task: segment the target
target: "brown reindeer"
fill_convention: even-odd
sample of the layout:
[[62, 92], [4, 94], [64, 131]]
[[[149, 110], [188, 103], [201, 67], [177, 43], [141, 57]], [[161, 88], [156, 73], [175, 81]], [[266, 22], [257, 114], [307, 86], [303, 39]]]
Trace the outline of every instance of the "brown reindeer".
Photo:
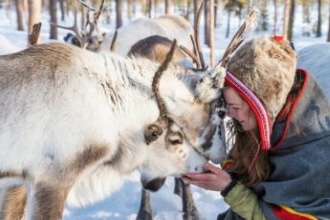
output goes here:
[[[24, 184], [27, 196], [26, 219], [60, 219], [65, 202], [85, 204], [92, 203], [109, 195], [115, 189], [110, 178], [119, 178], [136, 169], [140, 169], [142, 184], [146, 189], [157, 190], [166, 176], [178, 176], [185, 172], [202, 172], [202, 167], [207, 159], [200, 153], [213, 147], [208, 137], [212, 137], [216, 131], [217, 123], [212, 116], [218, 113], [217, 105], [223, 83], [223, 75], [218, 75], [218, 67], [200, 74], [191, 73], [190, 69], [169, 65], [162, 75], [157, 87], [166, 107], [166, 114], [173, 123], [162, 132], [159, 137], [148, 145], [145, 138], [145, 129], [156, 121], [159, 115], [159, 108], [154, 99], [152, 87], [153, 76], [159, 67], [159, 63], [144, 59], [128, 59], [115, 54], [95, 54], [67, 44], [50, 43], [37, 45], [15, 54], [0, 56], [0, 101], [2, 105], [0, 112], [0, 137], [1, 145], [0, 166], [1, 180], [8, 184], [0, 190], [8, 190], [2, 208], [1, 215], [5, 218], [12, 215], [10, 204], [15, 204], [11, 199], [20, 199], [11, 193], [24, 192], [20, 187]], [[96, 180], [103, 186], [96, 185]], [[95, 189], [101, 187], [102, 192]]]
[[[162, 63], [165, 61], [173, 43], [170, 39], [157, 35], [153, 35], [137, 42], [133, 45], [128, 53], [128, 56], [139, 57], [145, 57], [152, 60]], [[180, 178], [175, 178], [175, 184], [174, 193], [178, 195], [182, 198], [182, 202], [183, 212], [184, 219], [199, 219], [199, 214], [194, 202], [189, 184], [185, 184]], [[150, 191], [142, 188], [142, 195], [141, 199], [140, 206], [136, 219], [141, 220], [147, 220], [152, 219], [152, 210], [150, 204]], [[177, 46], [175, 46], [171, 60], [172, 63], [175, 63], [189, 67], [194, 67], [192, 61], [193, 60], [188, 60], [189, 56], [185, 53]], [[222, 134], [218, 137], [225, 143], [225, 138]], [[225, 151], [221, 153], [225, 156]], [[220, 129], [223, 131], [225, 129]]]

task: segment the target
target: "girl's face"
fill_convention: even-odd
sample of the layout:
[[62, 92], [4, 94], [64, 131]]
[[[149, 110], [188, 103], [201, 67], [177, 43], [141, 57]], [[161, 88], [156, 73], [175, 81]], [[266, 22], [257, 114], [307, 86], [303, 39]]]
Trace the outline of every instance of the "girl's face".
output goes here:
[[257, 123], [256, 118], [253, 112], [250, 108], [249, 106], [233, 88], [229, 87], [228, 87], [223, 90], [224, 92], [224, 97], [227, 103], [227, 112], [228, 116], [238, 121], [242, 127], [243, 131], [248, 131], [253, 130], [257, 128]]

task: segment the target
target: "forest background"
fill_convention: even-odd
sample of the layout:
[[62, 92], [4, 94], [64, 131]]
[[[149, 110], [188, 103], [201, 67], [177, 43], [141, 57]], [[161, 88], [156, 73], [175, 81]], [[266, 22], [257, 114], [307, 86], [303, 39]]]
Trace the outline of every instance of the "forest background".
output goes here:
[[[212, 67], [216, 59], [214, 49], [216, 49], [216, 39], [219, 34], [226, 39], [230, 38], [252, 8], [257, 8], [259, 12], [258, 24], [256, 28], [256, 32], [278, 35], [285, 35], [289, 40], [293, 41], [300, 37], [321, 38], [326, 41], [330, 41], [330, 0], [202, 0], [106, 0], [98, 24], [102, 30], [112, 36], [116, 29], [139, 17], [143, 16], [152, 18], [165, 14], [175, 14], [183, 16], [189, 20], [193, 24], [196, 20], [197, 12], [201, 2], [205, 2], [201, 20], [202, 22], [200, 31], [203, 42], [210, 50], [210, 59], [209, 61]], [[74, 14], [74, 10], [77, 10], [77, 17], [78, 29], [83, 31], [85, 27], [88, 10], [80, 4], [77, 4], [78, 0], [4, 0], [0, 0], [0, 5], [4, 10], [12, 25], [16, 26], [17, 30], [27, 34], [27, 47], [29, 44], [29, 35], [32, 33], [33, 25], [46, 20], [42, 28], [47, 29], [48, 36], [43, 37], [50, 40], [63, 40], [63, 35], [69, 31], [59, 30], [58, 25], [62, 25], [71, 26], [72, 18]], [[84, 3], [95, 9], [99, 7], [101, 0], [79, 0]], [[38, 38], [37, 43], [41, 43], [41, 37]], [[47, 16], [46, 19], [41, 16]]]

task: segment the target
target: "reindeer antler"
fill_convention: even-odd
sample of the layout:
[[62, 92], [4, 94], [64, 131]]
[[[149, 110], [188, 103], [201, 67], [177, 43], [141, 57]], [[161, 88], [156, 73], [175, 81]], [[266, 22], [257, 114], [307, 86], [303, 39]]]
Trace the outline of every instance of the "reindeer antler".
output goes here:
[[194, 44], [195, 49], [195, 53], [198, 58], [200, 62], [200, 68], [205, 69], [206, 67], [203, 54], [201, 48], [200, 40], [199, 36], [200, 22], [202, 9], [204, 5], [204, 1], [202, 1], [200, 6], [197, 12], [196, 19], [194, 22], [194, 36], [195, 37], [191, 36], [193, 44]]
[[255, 23], [258, 14], [257, 10], [253, 9], [248, 15], [246, 19], [235, 34], [231, 40], [222, 58], [218, 64], [221, 63], [220, 65], [223, 67], [226, 67], [228, 61], [230, 56], [238, 47], [243, 41], [244, 35], [253, 23]]
[[162, 134], [163, 130], [163, 128], [168, 127], [172, 122], [172, 121], [167, 115], [167, 113], [165, 103], [160, 94], [159, 89], [159, 85], [160, 79], [162, 75], [167, 68], [173, 56], [176, 46], [176, 39], [174, 39], [169, 52], [168, 53], [164, 61], [159, 67], [154, 76], [152, 84], [152, 91], [154, 92], [156, 100], [160, 113], [159, 117], [158, 117], [157, 121], [150, 125], [148, 127], [145, 131], [145, 134], [144, 134], [147, 145], [154, 141]]
[[163, 100], [160, 95], [159, 90], [159, 82], [161, 77], [163, 73], [167, 68], [173, 56], [176, 46], [176, 39], [174, 39], [172, 44], [170, 50], [166, 56], [166, 57], [164, 61], [160, 66], [156, 72], [154, 78], [153, 77], [152, 88], [153, 92], [154, 92], [157, 103], [160, 110], [160, 117], [165, 118], [166, 116], [166, 108]]
[[[104, 1], [106, 0], [102, 0], [102, 1], [98, 10], [96, 10], [93, 8], [85, 4], [80, 0], [78, 1], [83, 5], [88, 8], [88, 10], [94, 11], [93, 17], [93, 21], [91, 23], [89, 15], [88, 17], [87, 15], [86, 28], [89, 24], [89, 30], [87, 34], [86, 35], [87, 39], [90, 39], [94, 30], [96, 31], [98, 39], [99, 38], [100, 38], [99, 30], [98, 25], [98, 20], [101, 14], [104, 7]], [[87, 43], [89, 42], [85, 42], [85, 46], [87, 46]]]
[[192, 58], [192, 59], [196, 64], [196, 68], [202, 70], [208, 69], [207, 68], [205, 64], [203, 53], [202, 54], [201, 48], [199, 34], [199, 28], [200, 20], [202, 9], [204, 5], [204, 2], [202, 1], [197, 13], [196, 18], [196, 19], [194, 22], [194, 36], [190, 34], [190, 38], [192, 42], [194, 50], [193, 52], [189, 51], [190, 50], [182, 45], [180, 45], [180, 49], [184, 52], [190, 57]]
[[74, 11], [74, 18], [73, 25], [69, 27], [67, 26], [58, 25], [58, 24], [51, 22], [51, 25], [55, 25], [57, 28], [61, 28], [66, 30], [70, 30], [75, 33], [81, 44], [81, 42], [82, 36], [79, 30], [77, 23], [77, 8], [75, 4]]
[[76, 35], [80, 43], [80, 47], [85, 48], [88, 46], [89, 41], [91, 38], [94, 31], [94, 29], [97, 33], [98, 39], [100, 36], [99, 31], [97, 23], [100, 16], [104, 7], [104, 4], [105, 0], [102, 0], [102, 1], [98, 10], [96, 10], [84, 2], [80, 0], [77, 1], [89, 10], [87, 12], [92, 11], [94, 12], [93, 17], [93, 21], [90, 20], [89, 13], [87, 13], [87, 19], [85, 27], [85, 30], [89, 25], [89, 30], [86, 34], [82, 34], [78, 27], [77, 22], [77, 8], [75, 5], [74, 12], [74, 24], [70, 27], [68, 27], [52, 23], [50, 24], [55, 25], [59, 28], [60, 28], [73, 31]]
[[115, 47], [118, 35], [118, 28], [115, 32], [110, 45], [110, 51], [113, 52], [115, 51]]
[[231, 54], [234, 52], [237, 47], [241, 44], [243, 40], [243, 36], [248, 28], [255, 19], [257, 14], [257, 10], [252, 10], [249, 14], [248, 18], [244, 22], [239, 29], [235, 34], [227, 48], [223, 56], [222, 60], [219, 61], [218, 64], [199, 80], [197, 86], [196, 84], [195, 90], [197, 95], [196, 97], [201, 100], [206, 101], [211, 101], [209, 100], [215, 97], [213, 95], [209, 96], [214, 92], [216, 94], [220, 94], [218, 90], [222, 89], [225, 81], [226, 71], [227, 64]]

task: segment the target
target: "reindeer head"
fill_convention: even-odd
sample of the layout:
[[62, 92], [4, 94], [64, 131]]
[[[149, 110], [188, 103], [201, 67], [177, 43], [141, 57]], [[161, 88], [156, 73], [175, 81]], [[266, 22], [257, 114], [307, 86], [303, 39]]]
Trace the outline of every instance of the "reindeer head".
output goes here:
[[[144, 188], [153, 191], [157, 191], [163, 184], [166, 177], [170, 175], [175, 176], [174, 174], [181, 170], [181, 173], [187, 172], [187, 169], [190, 172], [203, 172], [203, 166], [208, 160], [190, 144], [182, 130], [176, 123], [172, 123], [165, 128], [163, 128], [162, 134], [155, 140], [149, 144], [148, 148], [151, 148], [148, 152], [147, 161], [140, 166], [141, 180], [142, 184]], [[163, 173], [165, 175], [163, 177], [159, 177], [159, 173]], [[164, 146], [163, 140], [165, 140], [165, 150], [161, 147]]]
[[[160, 110], [160, 115], [157, 121], [148, 127], [146, 131], [146, 140], [149, 142], [157, 139], [157, 135], [162, 134], [163, 127], [171, 125], [174, 123], [180, 127], [185, 135], [186, 139], [200, 152], [209, 159], [212, 154], [207, 152], [212, 149], [212, 145], [216, 143], [220, 145], [214, 137], [214, 134], [221, 133], [220, 137], [224, 135], [222, 129], [224, 129], [223, 123], [225, 114], [225, 104], [224, 100], [221, 96], [226, 74], [226, 65], [230, 55], [242, 42], [242, 37], [247, 29], [249, 24], [253, 22], [256, 17], [256, 11], [252, 11], [247, 19], [240, 28], [231, 41], [221, 61], [213, 68], [201, 74], [192, 74], [188, 76], [191, 80], [187, 90], [186, 95], [181, 98], [173, 91], [161, 89], [162, 85], [160, 78], [165, 71], [173, 54], [173, 52], [176, 41], [174, 41], [173, 45], [168, 55], [165, 60], [159, 68], [155, 75], [152, 87]], [[218, 162], [222, 159], [221, 155], [217, 155], [211, 159]], [[221, 149], [226, 149], [223, 145]], [[225, 155], [225, 150], [221, 152]], [[224, 145], [224, 139], [221, 143]]]
[[[104, 0], [102, 0], [102, 1], [98, 10], [96, 10], [85, 3], [79, 0], [79, 1], [84, 7], [88, 9], [88, 13], [86, 13], [86, 18], [87, 22], [86, 25], [82, 31], [79, 30], [77, 24], [77, 10], [75, 6], [74, 15], [74, 24], [70, 27], [59, 25], [52, 23], [52, 25], [55, 25], [60, 28], [73, 31], [76, 34], [69, 33], [64, 37], [64, 41], [66, 42], [82, 48], [85, 48], [92, 51], [98, 51], [100, 47], [104, 40], [106, 34], [104, 33], [101, 34], [99, 30], [98, 23], [99, 16], [101, 15], [102, 11], [104, 8]], [[89, 13], [90, 11], [94, 11], [93, 16], [93, 21], [91, 21]], [[93, 35], [95, 30], [97, 35]], [[85, 29], [89, 28], [89, 30], [88, 31]]]
[[[159, 85], [161, 76], [167, 68], [170, 63], [178, 63], [190, 56], [198, 66], [195, 57], [185, 51], [181, 51], [182, 48], [175, 45], [176, 42], [160, 36], [155, 35], [138, 41], [130, 50], [128, 55], [137, 57], [142, 56], [160, 62], [161, 64], [153, 79], [152, 87], [160, 110], [160, 114], [158, 120], [148, 126], [145, 131], [145, 140], [151, 149], [153, 146], [160, 147], [156, 143], [162, 141], [165, 137], [165, 143], [167, 150], [172, 151], [184, 152], [191, 148], [195, 150], [205, 161], [211, 160], [216, 163], [222, 162], [220, 161], [226, 157], [225, 143], [224, 145], [225, 138], [220, 131], [223, 127], [218, 114], [220, 109], [217, 101], [212, 102], [212, 107], [208, 108], [208, 113], [212, 114], [212, 121], [204, 131], [199, 132], [196, 136], [200, 137], [200, 147], [196, 147], [191, 144], [190, 136], [185, 133], [190, 132], [195, 128], [195, 124], [188, 129], [186, 125], [179, 124], [170, 117], [169, 118], [167, 108], [173, 104], [173, 109], [182, 104], [177, 102], [175, 97], [173, 101], [168, 101], [166, 95], [160, 94]], [[162, 164], [159, 166], [149, 166], [155, 162], [144, 163], [141, 167], [141, 181], [144, 188], [155, 191], [163, 185], [165, 178], [165, 173], [171, 172], [171, 166], [161, 167], [166, 161], [160, 162], [167, 157], [160, 158], [156, 155], [151, 157], [158, 161]], [[191, 79], [191, 88], [194, 88], [196, 83], [201, 76], [197, 73], [188, 69], [187, 76]], [[152, 179], [153, 174], [158, 173], [163, 170], [164, 176]], [[202, 172], [201, 168], [195, 168], [191, 171], [198, 172]], [[176, 167], [183, 165], [178, 159]], [[193, 61], [190, 61], [189, 67], [193, 66]], [[194, 95], [188, 95], [189, 97], [194, 98]], [[204, 121], [209, 119], [206, 115]], [[192, 89], [189, 93], [194, 92]], [[195, 158], [196, 161], [200, 159]], [[208, 103], [204, 105], [210, 105]], [[181, 69], [185, 71], [186, 69]]]

